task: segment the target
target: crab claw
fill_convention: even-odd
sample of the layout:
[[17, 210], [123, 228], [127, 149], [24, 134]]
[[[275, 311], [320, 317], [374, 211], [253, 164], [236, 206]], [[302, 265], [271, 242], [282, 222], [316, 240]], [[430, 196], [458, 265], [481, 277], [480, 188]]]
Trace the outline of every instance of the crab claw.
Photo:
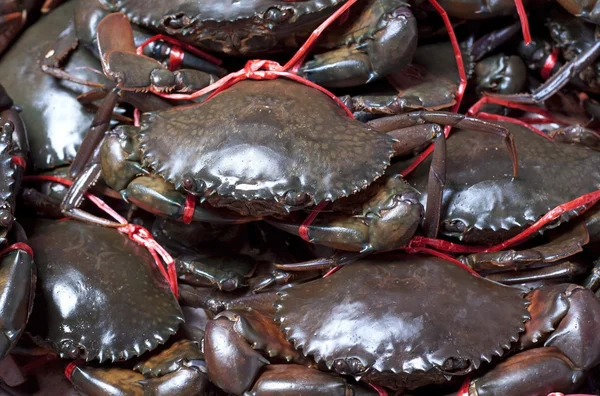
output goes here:
[[[528, 308], [532, 319], [526, 323], [525, 330], [517, 344], [521, 349], [535, 347], [539, 347], [519, 353], [499, 364], [492, 370], [471, 383], [469, 394], [481, 396], [500, 394], [548, 394], [552, 392], [570, 393], [576, 390], [586, 377], [585, 372], [600, 363], [600, 342], [596, 336], [600, 325], [600, 302], [591, 290], [572, 284], [562, 284], [534, 290], [528, 297], [532, 304]], [[541, 375], [545, 380], [539, 381]]]
[[169, 91], [174, 90], [183, 91], [202, 88], [214, 82], [215, 78], [209, 74], [198, 70], [185, 69], [173, 72], [165, 68], [161, 63], [154, 59], [137, 53], [134, 40], [133, 31], [126, 15], [122, 13], [113, 13], [102, 19], [98, 26], [97, 35], [98, 48], [104, 73], [118, 84], [120, 89], [132, 91], [146, 91], [152, 88], [159, 91]]
[[306, 78], [318, 84], [330, 87], [342, 87], [362, 85], [387, 75], [406, 66], [411, 62], [417, 46], [417, 24], [416, 19], [405, 3], [393, 0], [372, 0], [365, 6], [360, 15], [352, 19], [340, 33], [331, 35], [325, 38], [330, 40], [323, 45], [334, 49], [316, 56], [302, 66], [299, 72]]
[[[418, 192], [411, 187], [398, 175], [384, 177], [366, 190], [353, 196], [336, 201], [335, 205], [341, 205], [340, 211], [336, 209], [333, 213], [321, 213], [312, 224], [308, 226], [307, 235], [311, 242], [342, 250], [357, 252], [364, 252], [390, 250], [405, 246], [414, 235], [423, 215], [423, 208], [418, 199]], [[298, 225], [276, 221], [269, 221], [275, 226], [285, 231], [300, 235]], [[358, 213], [340, 214], [346, 205], [350, 207], [365, 195], [369, 197], [358, 209]]]
[[6, 253], [0, 260], [0, 279], [2, 286], [0, 293], [0, 359], [4, 357], [16, 343], [19, 339], [24, 330], [33, 306], [33, 300], [35, 293], [36, 275], [36, 271], [32, 257], [28, 253], [23, 250], [18, 249]]

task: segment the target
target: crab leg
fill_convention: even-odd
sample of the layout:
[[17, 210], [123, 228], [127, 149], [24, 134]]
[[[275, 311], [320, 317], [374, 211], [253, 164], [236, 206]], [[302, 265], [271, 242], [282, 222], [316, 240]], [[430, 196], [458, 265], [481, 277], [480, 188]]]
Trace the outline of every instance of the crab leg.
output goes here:
[[588, 270], [588, 266], [582, 263], [567, 261], [547, 267], [515, 272], [512, 271], [493, 274], [486, 276], [486, 278], [497, 282], [509, 285], [552, 280], [560, 280], [571, 281], [576, 277], [585, 274]]
[[512, 250], [495, 252], [479, 253], [470, 254], [460, 260], [478, 272], [493, 272], [524, 269], [533, 265], [539, 266], [544, 263], [550, 263], [564, 259], [582, 251], [584, 246], [590, 241], [590, 236], [585, 224], [578, 224], [568, 231], [560, 234], [557, 238], [546, 244], [536, 247], [519, 251]]
[[[475, 118], [469, 117], [457, 113], [438, 111], [419, 111], [387, 117], [387, 122], [394, 123], [398, 129], [410, 126], [428, 123], [432, 123], [464, 129], [470, 129], [476, 131], [494, 134], [503, 137], [505, 145], [508, 151], [513, 167], [513, 177], [517, 178], [518, 166], [518, 160], [516, 148], [513, 136], [507, 129], [501, 126]], [[374, 120], [367, 124], [376, 127], [377, 125]]]
[[102, 140], [110, 126], [110, 120], [118, 99], [116, 86], [106, 96], [94, 118], [89, 130], [80, 146], [75, 158], [70, 166], [69, 173], [70, 177], [76, 177], [84, 168]]
[[531, 93], [527, 93], [511, 95], [492, 94], [486, 93], [489, 96], [506, 100], [517, 103], [530, 104], [537, 104], [545, 101], [562, 88], [574, 77], [587, 67], [591, 65], [600, 55], [600, 40], [597, 40], [594, 44], [574, 60], [564, 65], [553, 75]]

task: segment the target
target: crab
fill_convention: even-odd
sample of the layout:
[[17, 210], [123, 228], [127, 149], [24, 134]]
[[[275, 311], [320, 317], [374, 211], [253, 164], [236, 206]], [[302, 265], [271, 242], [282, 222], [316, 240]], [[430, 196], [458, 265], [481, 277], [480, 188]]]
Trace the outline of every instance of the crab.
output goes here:
[[[451, 113], [437, 112], [418, 112], [378, 119], [365, 124], [351, 118], [327, 96], [315, 89], [286, 79], [266, 81], [241, 81], [205, 102], [141, 114], [140, 128], [121, 126], [105, 137], [107, 125], [105, 104], [71, 168], [79, 170], [76, 180], [62, 204], [62, 209], [68, 216], [109, 226], [117, 224], [83, 211], [78, 206], [86, 189], [93, 185], [101, 174], [107, 184], [137, 206], [159, 213], [182, 217], [185, 198], [182, 192], [198, 197], [201, 203], [190, 216], [190, 220], [228, 223], [245, 222], [267, 217], [285, 218], [292, 212], [314, 207], [325, 201], [336, 201], [343, 213], [339, 215], [323, 215], [320, 220], [326, 224], [308, 228], [308, 238], [330, 247], [357, 252], [392, 249], [405, 244], [415, 232], [424, 209], [417, 202], [417, 193], [397, 174], [381, 178], [394, 155], [408, 152], [431, 139], [431, 128], [437, 129], [436, 140], [441, 148], [445, 141], [440, 127], [426, 123], [434, 122], [461, 127], [471, 127], [504, 137], [513, 165], [513, 176], [516, 176], [517, 160], [515, 146], [506, 130], [493, 124]], [[100, 24], [98, 34], [104, 69], [126, 89], [134, 82], [117, 70], [130, 58], [154, 64], [151, 60], [132, 54], [131, 28], [125, 16], [117, 13], [109, 15]], [[443, 184], [443, 148], [435, 158], [430, 196], [438, 197]], [[433, 197], [425, 229], [433, 235], [437, 232], [436, 205]], [[273, 219], [279, 227], [298, 231], [298, 225]], [[113, 40], [116, 30], [120, 39]], [[104, 140], [100, 149], [95, 145]]]
[[156, 263], [149, 252], [116, 230], [73, 221], [53, 221], [45, 220], [36, 224], [30, 243], [35, 252], [38, 271], [38, 294], [28, 330], [38, 341], [52, 348], [64, 358], [106, 361], [126, 360], [141, 355], [163, 343], [176, 331], [183, 318], [181, 310], [166, 281], [156, 267]]
[[[456, 156], [449, 156], [447, 163], [447, 181], [442, 202], [440, 234], [471, 244], [480, 245], [494, 245], [518, 234], [552, 209], [559, 205], [596, 190], [600, 189], [600, 154], [596, 151], [577, 143], [552, 142], [520, 126], [506, 123], [505, 125], [511, 132], [519, 149], [519, 178], [509, 181], [503, 168], [507, 163], [501, 154], [502, 146], [485, 136], [475, 138], [467, 131], [458, 131], [452, 134], [447, 141], [447, 149], [462, 152], [464, 147], [470, 147], [469, 152], [458, 160]], [[419, 191], [424, 191], [428, 177], [426, 167], [422, 166], [406, 178]], [[550, 226], [555, 227], [575, 216], [579, 212], [571, 210]], [[424, 203], [428, 195], [424, 193], [420, 198]], [[586, 175], [585, 180], [581, 178], [582, 173]]]
[[[289, 342], [308, 359], [314, 359], [319, 368], [395, 391], [435, 384], [447, 384], [449, 380], [473, 376], [467, 394], [546, 394], [552, 391], [571, 392], [581, 385], [587, 371], [600, 363], [598, 348], [581, 348], [581, 340], [594, 333], [600, 323], [600, 304], [591, 291], [576, 285], [565, 284], [543, 288], [526, 295], [522, 290], [480, 278], [445, 260], [421, 255], [387, 254], [357, 261], [326, 278], [293, 287], [280, 293], [274, 319]], [[253, 329], [242, 330], [243, 312], [221, 312], [206, 326], [205, 353], [209, 379], [227, 391], [240, 394], [260, 381], [269, 366], [258, 352], [263, 351], [260, 343], [253, 343]], [[295, 383], [295, 377], [281, 374], [281, 389]], [[212, 366], [228, 361], [226, 383], [222, 368]], [[227, 351], [221, 347], [226, 340], [232, 340]], [[436, 288], [441, 278], [448, 287]], [[499, 358], [509, 358], [494, 367]], [[253, 361], [261, 363], [249, 371]], [[244, 337], [255, 350], [244, 344]]]
[[[24, 32], [11, 48], [0, 60], [0, 74], [11, 77], [2, 80], [6, 90], [22, 110], [20, 114], [27, 128], [28, 140], [31, 149], [28, 157], [30, 170], [39, 174], [64, 175], [75, 156], [89, 125], [92, 121], [96, 107], [88, 95], [92, 91], [81, 85], [55, 79], [42, 71], [40, 67], [40, 59], [53, 50], [60, 52], [59, 48], [53, 46], [55, 37], [65, 30], [73, 32], [72, 18], [75, 2], [68, 2], [40, 20]], [[102, 67], [95, 57], [84, 48], [77, 48], [63, 64], [65, 72], [99, 86], [107, 83], [111, 80], [93, 71]], [[66, 191], [64, 187], [55, 183], [41, 183], [36, 185], [28, 184], [21, 191], [21, 201], [25, 206], [35, 208], [39, 213], [47, 214], [44, 208], [49, 202], [53, 205], [59, 204]]]
[[[225, 5], [218, 2], [194, 1], [179, 1], [168, 3], [156, 0], [150, 3], [138, 0], [112, 1], [89, 0], [81, 11], [91, 19], [99, 20], [101, 15], [110, 12], [124, 12], [132, 23], [163, 33], [204, 50], [239, 56], [255, 56], [267, 53], [299, 48], [315, 28], [345, 3], [341, 0], [289, 2], [280, 0], [272, 1], [259, 0]], [[330, 29], [319, 45], [325, 52], [304, 63], [299, 74], [321, 85], [334, 86], [348, 86], [361, 85], [382, 77], [410, 63], [417, 43], [417, 31], [416, 20], [405, 2], [394, 0], [362, 0], [350, 10], [348, 21]]]

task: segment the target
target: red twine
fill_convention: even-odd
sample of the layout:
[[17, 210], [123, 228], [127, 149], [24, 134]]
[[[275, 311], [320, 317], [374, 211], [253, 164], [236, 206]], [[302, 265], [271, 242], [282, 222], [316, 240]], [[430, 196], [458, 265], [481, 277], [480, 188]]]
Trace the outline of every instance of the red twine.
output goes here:
[[67, 365], [64, 371], [65, 376], [70, 382], [71, 380], [72, 374], [75, 369], [79, 366], [85, 362], [81, 359], [79, 359], [72, 362]]
[[[161, 273], [168, 282], [172, 291], [176, 298], [178, 298], [178, 290], [177, 275], [174, 261], [170, 254], [161, 246], [157, 243], [149, 232], [144, 227], [129, 223], [101, 199], [89, 193], [85, 193], [86, 197], [122, 225], [116, 229], [122, 233], [127, 235], [131, 240], [146, 248], [155, 260], [156, 265]], [[73, 181], [54, 176], [25, 176], [23, 181], [47, 181], [59, 183], [68, 186], [72, 185]], [[163, 267], [162, 262], [166, 264], [167, 270]]]
[[188, 194], [186, 198], [186, 199], [183, 211], [182, 222], [186, 224], [190, 224], [192, 222], [194, 213], [195, 212], [196, 198], [193, 194]]
[[519, 16], [520, 21], [522, 29], [524, 40], [526, 45], [529, 45], [531, 41], [531, 37], [529, 25], [527, 15], [523, 5], [522, 0], [515, 0], [516, 9]]
[[19, 167], [26, 169], [27, 165], [26, 160], [19, 156], [16, 155], [12, 156], [12, 162]]
[[1, 251], [0, 252], [0, 256], [4, 256], [6, 254], [12, 251], [19, 250], [21, 250], [28, 254], [30, 257], [34, 258], [34, 254], [30, 246], [25, 243], [21, 242], [10, 245]]
[[463, 383], [461, 387], [457, 393], [457, 396], [469, 396], [470, 379], [468, 376]]
[[541, 77], [545, 80], [546, 80], [550, 77], [551, 73], [555, 66], [557, 62], [559, 51], [558, 47], [553, 49], [553, 50], [546, 59], [544, 64], [540, 72]]
[[169, 56], [169, 70], [172, 71], [178, 70], [181, 66], [184, 57], [184, 53], [179, 47], [173, 46], [170, 51]]

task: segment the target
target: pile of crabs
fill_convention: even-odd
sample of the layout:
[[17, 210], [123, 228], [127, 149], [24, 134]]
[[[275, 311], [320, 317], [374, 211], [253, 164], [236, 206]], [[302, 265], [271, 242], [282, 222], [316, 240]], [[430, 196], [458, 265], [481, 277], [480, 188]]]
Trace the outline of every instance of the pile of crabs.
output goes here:
[[225, 0], [9, 0], [0, 2], [0, 393], [10, 395], [454, 395], [458, 396], [600, 394], [600, 101], [600, 2], [577, 0], [436, 0]]

